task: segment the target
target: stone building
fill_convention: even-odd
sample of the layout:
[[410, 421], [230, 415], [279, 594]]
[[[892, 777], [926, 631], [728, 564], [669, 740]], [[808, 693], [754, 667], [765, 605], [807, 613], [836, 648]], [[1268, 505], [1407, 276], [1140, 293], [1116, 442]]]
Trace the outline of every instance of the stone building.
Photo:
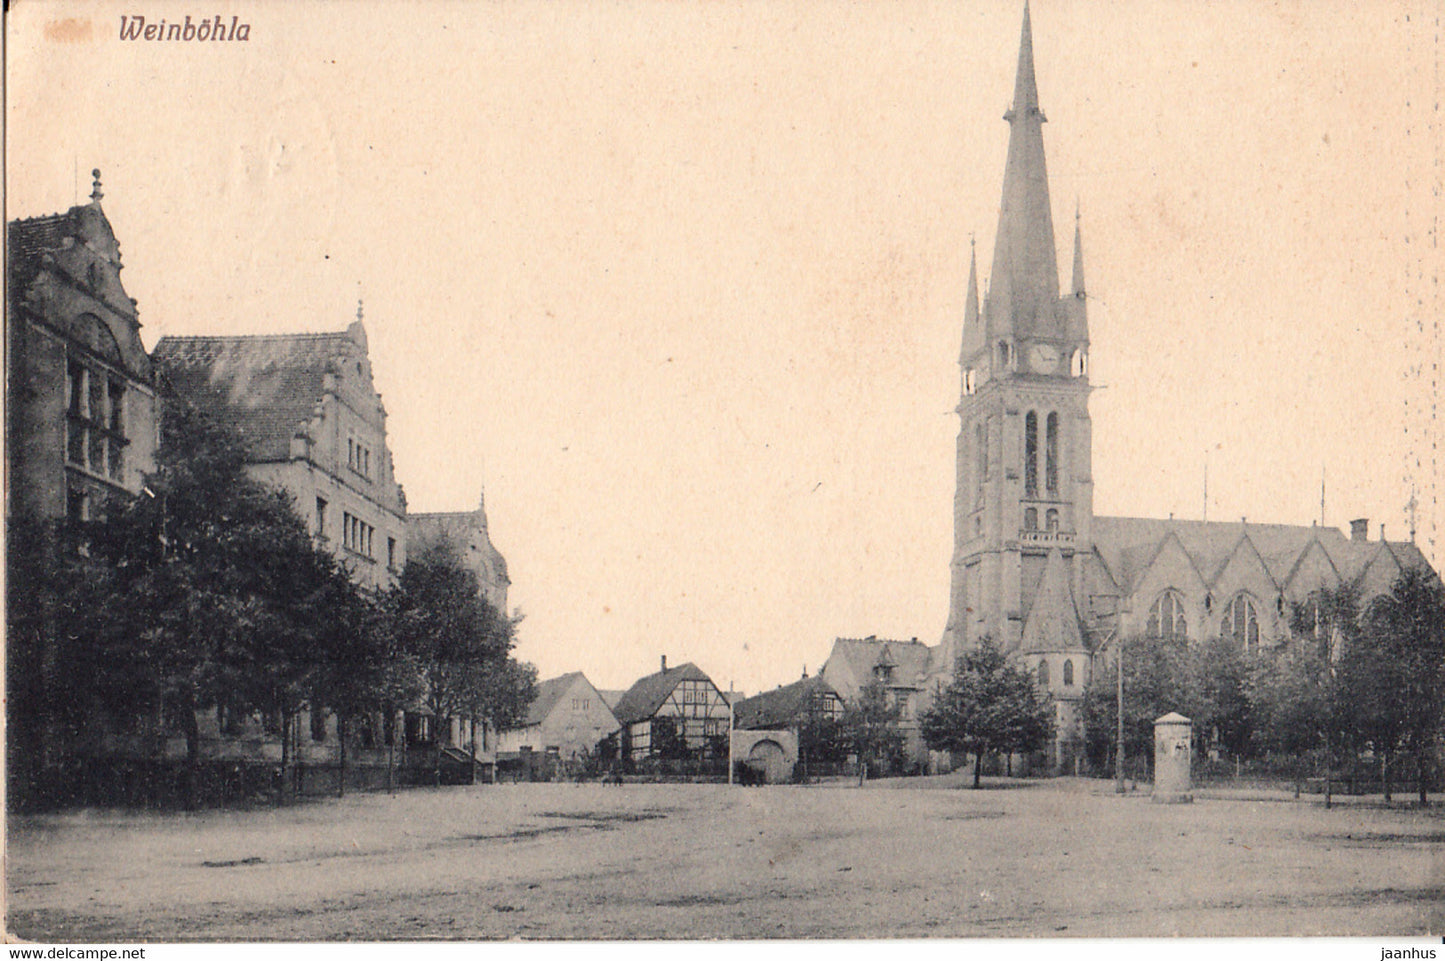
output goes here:
[[96, 171], [91, 201], [62, 213], [11, 222], [7, 235], [7, 509], [9, 517], [85, 520], [109, 497], [137, 495], [153, 466], [158, 439], [157, 401], [152, 362], [140, 340], [138, 310], [122, 285], [120, 247], [101, 205], [100, 172]]
[[24, 554], [52, 549], [51, 533], [100, 516], [112, 499], [133, 497], [141, 491], [154, 460], [159, 438], [156, 388], [151, 361], [141, 342], [137, 306], [122, 286], [120, 246], [103, 209], [98, 170], [89, 202], [60, 213], [11, 222], [7, 231], [6, 370], [6, 454], [7, 586], [11, 601], [6, 640], [7, 684], [7, 789], [11, 803], [22, 806], [58, 788], [71, 737], [50, 716], [54, 697], [66, 697], [67, 681], [56, 673], [53, 623], [49, 612], [35, 610], [30, 630], [15, 630], [15, 597], [27, 587], [18, 571], [31, 557]]
[[289, 493], [313, 534], [346, 564], [357, 583], [378, 587], [393, 583], [406, 558], [407, 526], [405, 495], [395, 478], [386, 436], [385, 410], [373, 384], [365, 331], [358, 311], [358, 319], [341, 332], [242, 336], [166, 336], [158, 342], [153, 356], [168, 391], [180, 401], [210, 410], [225, 424], [235, 429], [247, 447], [249, 476]]
[[506, 560], [490, 540], [484, 493], [475, 511], [465, 512], [411, 513], [407, 518], [409, 549], [417, 555], [431, 547], [448, 547], [465, 566], [476, 574], [481, 593], [498, 611], [505, 615], [510, 584]]
[[1082, 746], [1081, 698], [1094, 660], [1109, 639], [1134, 634], [1195, 639], [1224, 636], [1250, 652], [1284, 635], [1291, 606], [1319, 589], [1354, 584], [1365, 600], [1388, 589], [1400, 569], [1430, 566], [1413, 542], [1368, 541], [1365, 521], [1357, 521], [1350, 537], [1325, 527], [1094, 516], [1091, 453], [1088, 299], [1077, 214], [1069, 287], [1061, 293], [1042, 135], [1043, 114], [1035, 81], [1029, 10], [1025, 7], [1013, 104], [1005, 117], [1011, 129], [988, 293], [979, 298], [976, 258], [971, 262], [960, 355], [961, 387], [949, 620], [934, 655], [928, 685], [945, 682], [958, 655], [989, 637], [1033, 672], [1054, 703], [1056, 731], [1051, 760], [1056, 769], [1074, 768]]
[[525, 751], [549, 754], [563, 761], [575, 761], [592, 753], [600, 741], [619, 730], [620, 725], [601, 695], [581, 671], [539, 682], [525, 718], [517, 727], [501, 730], [497, 735], [497, 748], [499, 759]]
[[898, 709], [898, 728], [903, 737], [904, 750], [913, 761], [921, 762], [927, 755], [920, 731], [919, 715], [930, 704], [935, 650], [913, 638], [907, 641], [884, 639], [870, 636], [865, 638], [837, 638], [819, 675], [846, 704], [856, 705], [865, 686], [876, 682], [884, 688], [892, 705]]

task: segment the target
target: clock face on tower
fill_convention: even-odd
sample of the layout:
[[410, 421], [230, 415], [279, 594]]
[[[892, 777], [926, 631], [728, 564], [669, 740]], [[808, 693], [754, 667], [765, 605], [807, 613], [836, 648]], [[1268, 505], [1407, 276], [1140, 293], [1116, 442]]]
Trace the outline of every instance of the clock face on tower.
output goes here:
[[1039, 373], [1055, 373], [1060, 360], [1060, 352], [1058, 348], [1050, 344], [1035, 344], [1029, 353], [1030, 366], [1033, 371]]

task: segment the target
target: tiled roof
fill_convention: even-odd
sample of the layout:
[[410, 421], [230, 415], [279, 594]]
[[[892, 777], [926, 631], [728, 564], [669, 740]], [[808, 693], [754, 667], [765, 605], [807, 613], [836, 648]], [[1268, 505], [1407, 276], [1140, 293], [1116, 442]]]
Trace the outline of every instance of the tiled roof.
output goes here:
[[666, 700], [676, 686], [684, 680], [697, 680], [710, 681], [709, 677], [691, 662], [643, 677], [624, 693], [612, 711], [620, 724], [625, 725], [652, 717]]
[[7, 238], [9, 283], [12, 297], [23, 296], [23, 292], [38, 272], [44, 252], [59, 247], [65, 236], [72, 234], [75, 228], [69, 213], [57, 213], [11, 222], [7, 225], [8, 234]]
[[[511, 584], [506, 560], [490, 539], [485, 509], [479, 507], [477, 510], [460, 512], [436, 512], [410, 513], [408, 517], [409, 534], [418, 545], [449, 541], [462, 550], [475, 546], [485, 552], [492, 568], [503, 583]], [[480, 545], [476, 540], [479, 535], [481, 539]]]
[[281, 335], [209, 337], [162, 337], [153, 354], [170, 389], [178, 396], [217, 414], [222, 423], [238, 431], [254, 461], [287, 460], [292, 437], [310, 420], [323, 395], [324, 377], [335, 361], [360, 349], [349, 332]]
[[[1245, 537], [1259, 553], [1271, 577], [1283, 589], [1311, 544], [1317, 542], [1345, 582], [1355, 583], [1372, 564], [1381, 548], [1382, 541], [1355, 541], [1335, 527], [1113, 517], [1093, 518], [1093, 545], [1124, 592], [1133, 590], [1168, 536], [1175, 535], [1207, 585], [1213, 585]], [[1429, 569], [1428, 561], [1414, 544], [1407, 542], [1389, 542], [1388, 549], [1403, 566]]]
[[586, 679], [582, 672], [578, 671], [540, 682], [536, 685], [536, 696], [529, 707], [528, 714], [523, 726], [528, 726], [542, 723], [556, 706], [558, 702], [578, 678]]
[[738, 729], [754, 729], [785, 728], [797, 723], [799, 719], [806, 711], [814, 694], [836, 693], [822, 677], [816, 675], [739, 701], [734, 707], [735, 722]]
[[895, 686], [917, 686], [921, 676], [926, 676], [930, 670], [931, 648], [916, 640], [902, 641], [869, 637], [865, 638], [836, 638], [830, 658], [840, 657], [845, 660], [858, 682], [865, 684], [872, 676], [873, 667], [881, 662], [892, 664]]

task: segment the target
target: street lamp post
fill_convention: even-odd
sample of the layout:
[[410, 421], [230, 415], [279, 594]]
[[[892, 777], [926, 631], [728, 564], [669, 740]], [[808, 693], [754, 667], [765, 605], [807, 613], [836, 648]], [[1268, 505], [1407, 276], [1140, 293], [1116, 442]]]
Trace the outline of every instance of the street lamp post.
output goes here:
[[728, 783], [731, 787], [734, 782], [733, 744], [734, 712], [733, 704], [734, 700], [733, 684], [730, 680], [728, 699], [728, 718], [729, 722], [728, 735]]
[[1124, 688], [1122, 655], [1123, 651], [1123, 641], [1116, 624], [1114, 640], [1116, 647], [1116, 671], [1117, 679], [1116, 702], [1117, 735], [1115, 769], [1116, 780], [1115, 794], [1125, 794], [1124, 767], [1124, 752], [1125, 751], [1123, 701]]

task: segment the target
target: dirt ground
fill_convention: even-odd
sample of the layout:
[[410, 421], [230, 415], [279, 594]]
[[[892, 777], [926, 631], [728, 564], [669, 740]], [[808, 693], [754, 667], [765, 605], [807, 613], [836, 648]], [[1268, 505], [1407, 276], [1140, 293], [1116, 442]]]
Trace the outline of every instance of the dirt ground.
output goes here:
[[853, 786], [730, 788], [720, 785], [495, 785], [363, 795], [275, 810], [164, 815], [91, 811], [11, 819], [7, 851], [8, 928], [15, 936], [44, 941], [403, 939], [897, 938], [1004, 936], [1420, 935], [1445, 933], [1445, 812], [1353, 803], [1330, 810], [1277, 793], [1204, 792], [1193, 805], [1154, 806], [1143, 793], [1116, 797], [1107, 781], [996, 782], [974, 792], [953, 777]]

